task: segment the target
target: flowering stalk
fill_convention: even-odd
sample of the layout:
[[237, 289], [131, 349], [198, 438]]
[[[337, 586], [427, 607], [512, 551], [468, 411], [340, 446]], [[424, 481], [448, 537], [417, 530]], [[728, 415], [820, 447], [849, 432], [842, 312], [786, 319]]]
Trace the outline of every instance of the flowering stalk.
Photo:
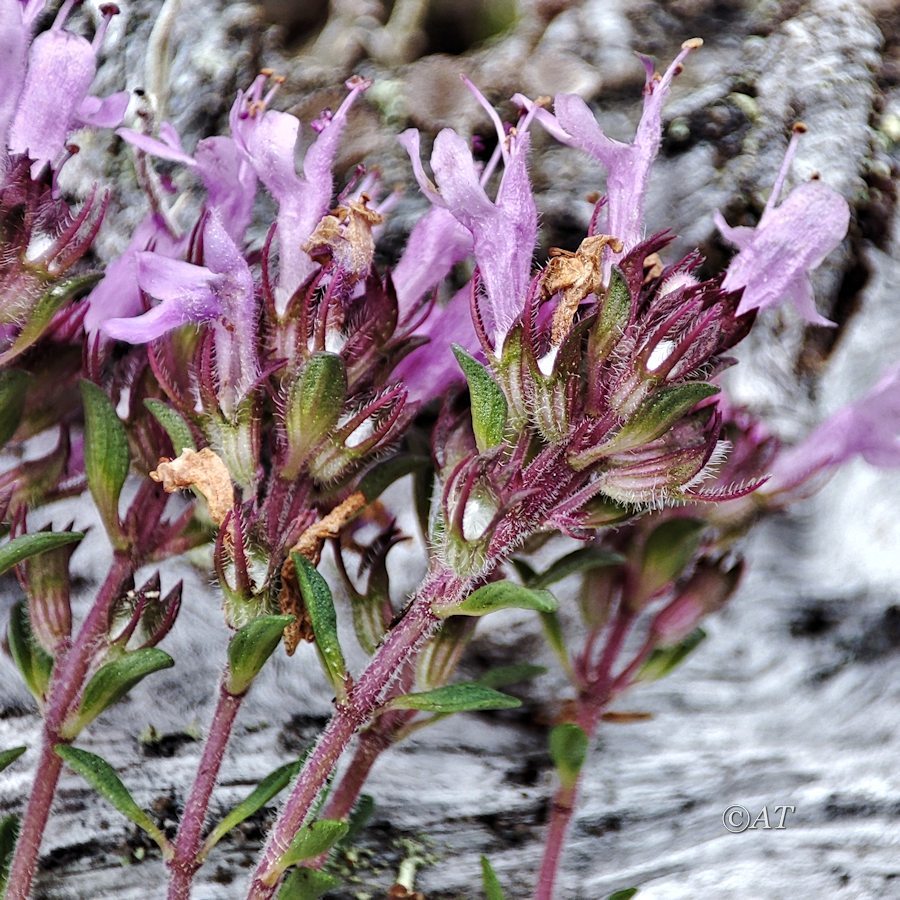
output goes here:
[[194, 782], [184, 807], [174, 847], [174, 854], [167, 864], [172, 874], [168, 892], [168, 900], [189, 900], [192, 880], [201, 863], [198, 858], [204, 825], [212, 792], [215, 786], [231, 733], [244, 696], [231, 694], [224, 681], [220, 686], [218, 699]]
[[269, 835], [260, 860], [253, 875], [248, 897], [254, 900], [266, 900], [274, 895], [282, 872], [277, 864], [291, 840], [304, 821], [337, 762], [358, 729], [370, 718], [386, 692], [406, 663], [438, 628], [441, 621], [432, 609], [437, 601], [450, 603], [463, 598], [468, 584], [444, 568], [431, 574], [397, 626], [391, 631], [375, 657], [349, 692], [345, 702], [340, 705], [308, 758], [280, 815]]
[[63, 725], [84, 686], [85, 678], [108, 626], [110, 612], [132, 572], [132, 565], [126, 556], [116, 554], [109, 572], [73, 646], [67, 651], [51, 683], [42, 735], [42, 745], [35, 788], [29, 799], [9, 874], [7, 900], [28, 900], [40, 848], [63, 761], [54, 751], [55, 746], [66, 739], [60, 734]]

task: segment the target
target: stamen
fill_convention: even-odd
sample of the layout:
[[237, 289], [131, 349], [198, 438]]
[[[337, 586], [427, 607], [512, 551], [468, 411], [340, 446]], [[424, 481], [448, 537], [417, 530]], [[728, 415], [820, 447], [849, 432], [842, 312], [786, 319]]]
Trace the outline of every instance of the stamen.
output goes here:
[[807, 133], [807, 126], [801, 122], [797, 122], [793, 127], [791, 137], [782, 164], [760, 220], [760, 224], [765, 220], [767, 216], [776, 205], [780, 197], [788, 174], [799, 143], [800, 135]]
[[508, 160], [508, 151], [505, 146], [506, 140], [506, 134], [501, 120], [496, 111], [470, 79], [464, 73], [459, 76], [467, 88], [477, 101], [488, 114], [495, 128], [505, 164]]
[[92, 48], [96, 55], [102, 45], [112, 17], [120, 13], [119, 7], [113, 3], [107, 3], [100, 6], [100, 11], [103, 17], [95, 32], [92, 44]]
[[51, 28], [53, 30], [61, 29], [65, 21], [71, 13], [75, 5], [81, 3], [83, 0], [65, 0], [59, 10]]

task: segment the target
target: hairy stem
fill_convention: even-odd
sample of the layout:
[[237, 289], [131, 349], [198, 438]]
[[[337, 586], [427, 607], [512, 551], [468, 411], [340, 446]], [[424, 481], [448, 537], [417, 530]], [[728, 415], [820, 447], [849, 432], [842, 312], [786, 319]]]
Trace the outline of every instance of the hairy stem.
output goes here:
[[40, 848], [59, 778], [62, 761], [53, 748], [59, 741], [60, 728], [78, 700], [98, 644], [107, 631], [110, 611], [132, 570], [132, 565], [127, 556], [116, 553], [112, 565], [84, 622], [75, 641], [62, 658], [57, 660], [49, 689], [40, 757], [36, 771], [34, 787], [28, 801], [8, 878], [6, 900], [25, 900], [29, 896]]
[[391, 745], [390, 740], [379, 732], [367, 731], [361, 735], [356, 750], [346, 771], [331, 795], [323, 813], [323, 818], [334, 819], [342, 819], [347, 817], [352, 811], [377, 759]]
[[218, 700], [194, 782], [183, 812], [175, 844], [174, 856], [169, 863], [171, 877], [168, 894], [169, 900], [188, 900], [194, 875], [202, 863], [198, 859], [203, 830], [211, 795], [217, 781], [225, 751], [244, 695], [235, 695], [228, 692], [223, 683], [220, 687]]
[[62, 759], [55, 753], [53, 736], [45, 733], [34, 785], [22, 823], [13, 861], [8, 878], [6, 900], [27, 900], [37, 861], [40, 847], [61, 771]]
[[[592, 679], [581, 692], [578, 698], [575, 716], [578, 724], [588, 736], [589, 742], [593, 740], [603, 712], [618, 691], [619, 679], [613, 679], [612, 669], [620, 655], [634, 619], [626, 610], [620, 609], [608, 631], [603, 650]], [[543, 857], [533, 900], [553, 900], [553, 893], [565, 845], [566, 837], [575, 811], [582, 769], [571, 782], [558, 785], [553, 797]]]
[[392, 629], [369, 665], [349, 692], [346, 702], [340, 705], [307, 760], [282, 811], [271, 832], [252, 880], [248, 897], [254, 900], [267, 900], [274, 895], [281, 873], [278, 863], [296, 833], [303, 823], [324, 784], [355, 733], [369, 719], [408, 660], [412, 658], [438, 629], [440, 620], [431, 609], [436, 601], [451, 602], [464, 596], [468, 584], [446, 570], [438, 570], [430, 575], [398, 624]]

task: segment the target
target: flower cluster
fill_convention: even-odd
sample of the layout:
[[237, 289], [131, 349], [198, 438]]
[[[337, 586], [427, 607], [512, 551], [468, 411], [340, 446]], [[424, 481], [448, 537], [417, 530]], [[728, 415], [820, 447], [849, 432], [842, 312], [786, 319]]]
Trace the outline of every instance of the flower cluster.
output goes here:
[[[697, 40], [688, 41], [661, 76], [647, 58], [643, 110], [633, 142], [611, 141], [581, 97], [558, 95], [552, 110], [517, 94], [518, 120], [505, 125], [473, 84], [465, 83], [497, 127], [497, 152], [482, 166], [464, 137], [447, 128], [434, 138], [427, 172], [416, 129], [398, 135], [428, 206], [392, 269], [376, 265], [378, 238], [397, 197], [383, 188], [376, 171], [335, 172], [340, 143], [371, 83], [354, 76], [339, 107], [318, 116], [298, 170], [299, 118], [274, 108], [282, 80], [266, 70], [234, 98], [226, 134], [205, 137], [189, 150], [170, 123], [156, 121], [149, 99], [89, 94], [113, 4], [102, 5], [91, 42], [69, 26], [76, 0], [67, 0], [39, 34], [44, 1], [0, 0], [0, 367], [0, 442], [18, 451], [31, 437], [57, 430], [54, 450], [0, 473], [0, 504], [11, 539], [0, 548], [0, 570], [15, 566], [25, 594], [10, 620], [9, 647], [44, 719], [40, 780], [24, 816], [6, 887], [13, 900], [28, 897], [42, 835], [63, 759], [158, 843], [171, 877], [170, 897], [188, 897], [193, 877], [218, 839], [295, 780], [252, 876], [249, 897], [272, 897], [279, 885], [323, 887], [322, 855], [343, 837], [365, 776], [380, 752], [417, 729], [451, 713], [519, 705], [496, 688], [528, 676], [521, 666], [490, 673], [478, 682], [452, 681], [478, 617], [511, 605], [537, 611], [574, 691], [549, 739], [560, 779], [556, 808], [571, 813], [587, 742], [616, 694], [670, 670], [699, 640], [698, 624], [732, 595], [743, 569], [737, 538], [759, 512], [783, 507], [819, 476], [857, 453], [876, 466], [900, 464], [896, 367], [862, 401], [840, 412], [797, 447], [783, 449], [752, 412], [731, 407], [721, 387], [730, 352], [768, 309], [787, 300], [818, 323], [808, 275], [844, 239], [850, 215], [846, 200], [820, 180], [802, 184], [780, 200], [801, 129], [796, 129], [768, 203], [755, 229], [716, 224], [738, 251], [725, 272], [706, 274], [700, 254], [670, 259], [671, 234], [646, 225], [645, 195], [662, 136], [662, 105]], [[167, 558], [207, 545], [231, 636], [205, 752], [173, 838], [137, 806], [106, 762], [72, 744], [94, 719], [142, 678], [177, 662], [160, 648], [181, 608], [180, 584], [165, 589]], [[258, 672], [282, 641], [288, 653], [312, 643], [335, 699], [335, 716], [304, 764], [290, 761], [204, 837], [206, 816], [231, 729]], [[130, 146], [148, 207], [122, 253], [97, 272], [89, 252], [107, 210], [108, 197], [97, 188], [78, 203], [63, 197], [58, 176], [85, 126], [111, 129]], [[603, 166], [606, 190], [577, 249], [555, 249], [536, 268], [539, 218], [529, 175], [532, 130], [539, 128]], [[89, 496], [110, 543], [111, 569], [84, 621], [73, 621], [69, 561], [80, 532], [31, 529], [34, 510], [61, 496]], [[398, 504], [384, 492], [401, 478], [412, 484], [421, 525], [424, 578], [411, 600], [392, 591], [388, 556], [401, 539]], [[583, 577], [581, 648], [571, 651], [550, 585], [573, 573]], [[333, 588], [343, 592], [367, 667], [352, 672], [341, 646]], [[550, 898], [567, 817], [554, 817], [537, 896]], [[529, 552], [559, 534], [583, 544], [540, 572]], [[156, 174], [160, 160], [203, 188], [200, 206], [179, 202], [174, 180]], [[354, 762], [325, 806], [321, 794], [342, 753], [362, 728]], [[262, 242], [249, 239], [262, 193], [277, 212]], [[468, 282], [442, 305], [439, 290], [465, 260], [475, 265]], [[616, 671], [631, 629], [644, 629], [644, 646]], [[338, 573], [330, 582], [318, 565], [329, 547]], [[160, 568], [138, 589], [134, 575], [148, 563]]]

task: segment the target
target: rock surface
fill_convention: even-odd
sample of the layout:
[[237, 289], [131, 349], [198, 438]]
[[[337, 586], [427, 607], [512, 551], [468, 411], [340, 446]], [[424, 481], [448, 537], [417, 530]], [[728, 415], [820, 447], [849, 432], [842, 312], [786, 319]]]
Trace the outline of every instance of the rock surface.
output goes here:
[[[698, 244], [718, 260], [724, 251], [712, 227], [711, 211], [719, 207], [732, 223], [752, 222], [764, 205], [794, 119], [810, 125], [794, 170], [796, 180], [817, 171], [853, 203], [851, 236], [818, 277], [820, 305], [840, 326], [826, 335], [777, 314], [744, 350], [735, 389], [764, 408], [791, 438], [869, 386], [896, 355], [900, 333], [900, 232], [891, 173], [900, 155], [900, 18], [891, 3], [843, 0], [626, 2], [522, 3], [528, 12], [510, 35], [454, 58], [415, 55], [425, 38], [377, 30], [378, 4], [335, 3], [330, 23], [294, 24], [292, 52], [255, 23], [250, 5], [217, 0], [185, 9], [175, 18], [170, 108], [187, 145], [223, 120], [234, 91], [263, 62], [289, 73], [284, 108], [317, 109], [353, 68], [379, 77], [386, 86], [375, 96], [383, 119], [434, 129], [447, 124], [488, 132], [476, 106], [455, 89], [457, 68], [472, 73], [493, 100], [523, 88], [534, 94], [578, 89], [599, 102], [612, 135], [624, 137], [635, 120], [641, 73], [629, 51], [651, 51], [665, 62], [685, 38], [700, 34], [707, 46], [692, 56], [667, 108], [667, 142], [653, 184], [648, 220], [679, 232], [681, 248]], [[651, 711], [651, 721], [605, 726], [595, 747], [564, 865], [559, 898], [594, 900], [635, 885], [646, 898], [736, 897], [861, 898], [897, 896], [900, 810], [900, 552], [900, 478], [859, 465], [851, 466], [789, 517], [767, 523], [750, 541], [751, 575], [731, 605], [710, 623], [708, 640], [674, 676], [632, 694], [621, 708]], [[562, 684], [552, 670], [527, 689], [525, 713], [459, 717], [424, 732], [380, 759], [368, 789], [378, 805], [361, 845], [356, 885], [336, 897], [382, 896], [404, 858], [422, 857], [417, 885], [430, 899], [480, 897], [479, 856], [488, 853], [511, 899], [529, 896], [552, 779], [541, 721], [543, 700]], [[166, 646], [179, 663], [101, 719], [81, 744], [113, 761], [139, 802], [171, 822], [192, 778], [224, 650], [225, 630], [205, 577], [185, 564], [169, 578], [186, 577], [183, 613]], [[36, 898], [130, 898], [164, 897], [164, 869], [156, 853], [76, 777], [64, 775], [45, 845]], [[224, 811], [267, 772], [298, 753], [323, 723], [330, 701], [311, 654], [278, 660], [243, 712], [214, 799], [213, 812]], [[589, 205], [571, 200], [601, 186], [594, 171], [574, 154], [542, 143], [533, 166], [551, 244], [569, 246], [589, 214]], [[197, 878], [196, 899], [238, 897], [261, 838], [258, 823], [220, 845]], [[159, 2], [129, 2], [121, 37], [100, 74], [105, 87], [141, 85], [143, 51]], [[485, 621], [472, 648], [475, 663], [542, 656], [541, 643], [529, 618], [510, 615]], [[38, 721], [7, 659], [0, 664], [0, 747], [38, 743]], [[374, 109], [357, 117], [363, 136], [348, 154], [378, 154], [388, 183], [409, 177]], [[765, 807], [794, 806], [781, 830], [728, 833], [722, 813], [736, 803], [756, 815]], [[19, 807], [30, 784], [33, 750], [0, 778], [0, 812]], [[84, 571], [83, 602], [107, 558], [97, 530], [76, 557]], [[316, 27], [328, 27], [341, 39], [325, 54]], [[152, 725], [163, 738], [139, 743], [135, 736]], [[4, 609], [15, 597], [15, 582], [5, 580]], [[72, 507], [54, 510], [53, 521], [68, 521]], [[116, 250], [115, 234], [100, 249]]]

